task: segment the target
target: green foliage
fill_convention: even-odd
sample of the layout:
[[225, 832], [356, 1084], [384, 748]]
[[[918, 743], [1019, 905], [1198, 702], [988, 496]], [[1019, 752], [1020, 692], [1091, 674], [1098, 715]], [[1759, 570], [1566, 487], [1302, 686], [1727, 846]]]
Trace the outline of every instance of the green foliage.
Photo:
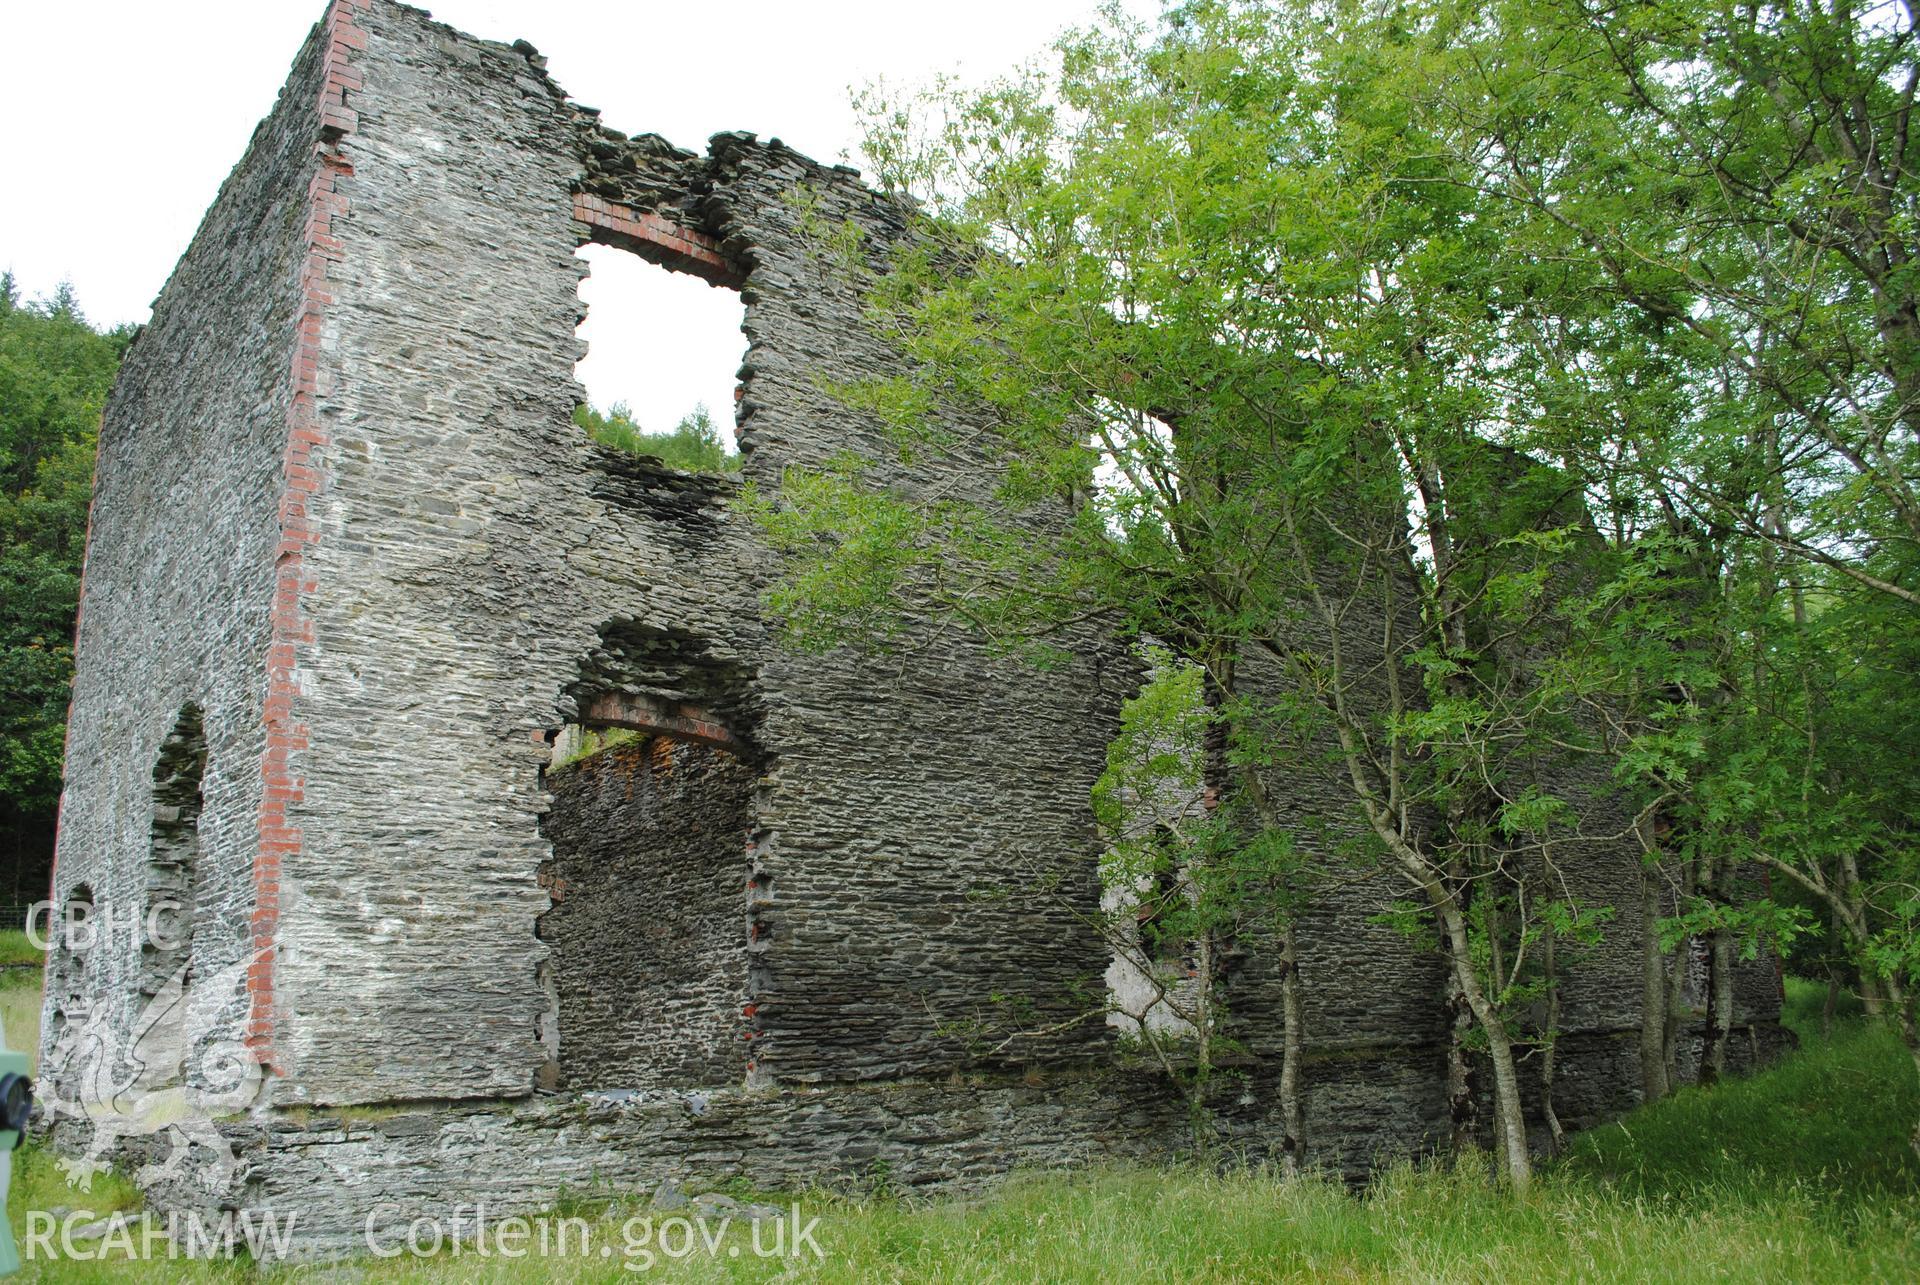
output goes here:
[[844, 456], [829, 470], [788, 469], [780, 490], [780, 504], [772, 504], [750, 483], [742, 505], [758, 520], [774, 548], [796, 561], [798, 573], [770, 591], [769, 608], [784, 620], [789, 641], [802, 649], [824, 651], [851, 641], [882, 647], [902, 628], [897, 601], [916, 572], [929, 567], [932, 550], [926, 535], [930, 520], [917, 509], [859, 483], [863, 467], [859, 460]]
[[[766, 600], [790, 644], [815, 651], [846, 645], [885, 649], [900, 641], [910, 606], [957, 615], [994, 647], [1043, 667], [1059, 663], [1066, 655], [1052, 638], [1063, 626], [1059, 612], [1086, 599], [1087, 568], [1056, 556], [1052, 545], [1001, 523], [990, 508], [958, 500], [923, 502], [901, 498], [867, 482], [868, 463], [845, 453], [823, 469], [789, 468], [775, 500], [748, 485], [742, 508], [756, 520], [774, 548], [786, 557], [789, 574], [770, 590]], [[974, 592], [983, 578], [1020, 586], [1020, 592]]]
[[625, 402], [617, 402], [605, 413], [583, 403], [575, 408], [574, 421], [593, 441], [610, 448], [655, 459], [669, 467], [692, 473], [727, 475], [739, 472], [740, 455], [729, 452], [704, 403], [698, 405], [668, 433], [649, 433], [632, 418], [630, 409]]
[[99, 415], [129, 334], [101, 335], [89, 327], [66, 288], [46, 302], [21, 303], [10, 277], [0, 278], [0, 819], [46, 825], [59, 794], [66, 708], [72, 675], [72, 639]]
[[1108, 747], [1106, 770], [1095, 784], [1092, 795], [1096, 819], [1112, 839], [1123, 840], [1169, 811], [1169, 800], [1176, 806], [1196, 798], [1202, 786], [1202, 738], [1210, 716], [1202, 702], [1202, 671], [1196, 666], [1179, 663], [1165, 648], [1154, 648], [1147, 657], [1151, 677], [1138, 694], [1122, 704], [1120, 733]]
[[1763, 946], [1790, 954], [1796, 940], [1812, 927], [1812, 914], [1805, 908], [1762, 897], [1745, 903], [1698, 895], [1687, 898], [1676, 916], [1662, 921], [1658, 928], [1664, 949], [1675, 950], [1690, 937], [1704, 937], [1718, 933], [1726, 934], [1736, 944], [1740, 959], [1756, 960]]

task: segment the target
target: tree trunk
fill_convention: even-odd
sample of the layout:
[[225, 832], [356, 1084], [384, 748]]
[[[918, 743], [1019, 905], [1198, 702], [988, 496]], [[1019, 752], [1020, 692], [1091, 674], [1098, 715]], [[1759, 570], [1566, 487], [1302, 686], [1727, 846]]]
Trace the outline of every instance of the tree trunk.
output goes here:
[[1658, 941], [1659, 893], [1656, 867], [1648, 866], [1642, 870], [1642, 913], [1643, 1013], [1639, 1044], [1644, 1102], [1658, 1101], [1669, 1095], [1668, 1054], [1668, 969]]
[[1493, 1081], [1495, 1132], [1505, 1178], [1514, 1190], [1523, 1192], [1530, 1186], [1532, 1167], [1512, 1042], [1505, 1022], [1479, 987], [1465, 919], [1456, 905], [1448, 898], [1435, 907], [1446, 939], [1453, 973], [1462, 997], [1486, 1036]]
[[[1299, 1090], [1304, 1051], [1304, 1009], [1298, 963], [1298, 947], [1292, 919], [1292, 899], [1289, 895], [1280, 932], [1283, 1042], [1278, 1092], [1282, 1126], [1281, 1171], [1291, 1177], [1298, 1173], [1305, 1160], [1304, 1114]], [[1250, 764], [1242, 764], [1240, 772], [1246, 796], [1253, 802], [1261, 827], [1278, 833], [1282, 825], [1257, 770]], [[1203, 745], [1208, 780], [1224, 779], [1227, 773], [1227, 744], [1223, 726], [1217, 721], [1208, 724]], [[1235, 667], [1230, 657], [1210, 656], [1206, 670], [1214, 680], [1204, 688], [1209, 704], [1216, 706], [1233, 693]], [[1206, 805], [1210, 813], [1217, 804], [1217, 797], [1210, 795]]]
[[[1202, 1000], [1196, 1007], [1195, 1036], [1187, 1099], [1190, 1134], [1196, 1157], [1204, 1165], [1211, 1155], [1217, 1132], [1213, 1111], [1212, 1087], [1215, 1017], [1207, 984], [1202, 986]], [[1206, 967], [1206, 951], [1201, 948], [1202, 967]]]
[[1496, 1136], [1501, 1141], [1500, 1158], [1507, 1181], [1516, 1192], [1525, 1192], [1531, 1184], [1532, 1165], [1522, 1106], [1518, 1076], [1511, 1042], [1503, 1023], [1489, 1008], [1485, 1017], [1490, 1059], [1493, 1071], [1496, 1124]]
[[1678, 1060], [1687, 1011], [1685, 1006], [1686, 988], [1696, 944], [1691, 936], [1682, 939], [1669, 961], [1666, 1024], [1664, 1035], [1666, 1080], [1670, 1090], [1679, 1083]]
[[1709, 997], [1707, 1021], [1699, 1080], [1703, 1084], [1717, 1083], [1725, 1078], [1727, 1047], [1731, 1036], [1733, 1003], [1732, 982], [1733, 960], [1733, 943], [1725, 929], [1717, 929], [1709, 936]]
[[1858, 981], [1860, 998], [1867, 1017], [1878, 1018], [1885, 1014], [1885, 999], [1878, 982], [1872, 975], [1863, 969], [1859, 973]]
[[1283, 1131], [1281, 1168], [1288, 1177], [1296, 1175], [1304, 1162], [1305, 1148], [1304, 1118], [1299, 1089], [1300, 1070], [1304, 1051], [1304, 1018], [1299, 976], [1297, 945], [1293, 927], [1290, 921], [1282, 931], [1283, 960], [1282, 1001], [1284, 1025], [1282, 1062], [1278, 1089]]
[[[1546, 978], [1547, 1014], [1541, 1078], [1542, 1114], [1549, 1131], [1551, 1154], [1558, 1155], [1565, 1147], [1565, 1132], [1558, 1118], [1554, 1103], [1554, 1085], [1556, 1066], [1556, 1051], [1560, 1014], [1555, 935], [1550, 929], [1543, 938], [1543, 970]], [[1645, 1042], [1643, 1035], [1643, 1056]]]
[[1826, 951], [1828, 983], [1821, 1014], [1821, 1033], [1823, 1040], [1830, 1040], [1841, 986], [1841, 970], [1843, 965], [1839, 956], [1844, 957], [1846, 937], [1844, 927], [1837, 908], [1829, 904], [1829, 940]]
[[1467, 1039], [1474, 1022], [1474, 1015], [1465, 997], [1456, 969], [1450, 967], [1447, 976], [1445, 1001], [1448, 1017], [1447, 1097], [1450, 1127], [1450, 1148], [1458, 1155], [1475, 1145], [1477, 1129], [1476, 1088], [1472, 1064], [1468, 1054]]
[[[1731, 1034], [1733, 1010], [1733, 973], [1734, 951], [1731, 936], [1724, 928], [1715, 928], [1708, 935], [1709, 959], [1707, 1018], [1699, 1076], [1700, 1084], [1716, 1083], [1725, 1078], [1727, 1048]], [[1716, 905], [1723, 904], [1726, 891], [1724, 870], [1717, 867], [1708, 872], [1703, 884], [1709, 896]]]
[[[1685, 990], [1691, 969], [1695, 943], [1691, 936], [1684, 936], [1676, 945], [1667, 962], [1667, 984], [1665, 1026], [1663, 1034], [1665, 1079], [1670, 1093], [1678, 1081], [1678, 1058], [1685, 1014]], [[1695, 861], [1682, 861], [1680, 871], [1682, 883], [1680, 894], [1683, 901], [1691, 896], [1698, 882]]]

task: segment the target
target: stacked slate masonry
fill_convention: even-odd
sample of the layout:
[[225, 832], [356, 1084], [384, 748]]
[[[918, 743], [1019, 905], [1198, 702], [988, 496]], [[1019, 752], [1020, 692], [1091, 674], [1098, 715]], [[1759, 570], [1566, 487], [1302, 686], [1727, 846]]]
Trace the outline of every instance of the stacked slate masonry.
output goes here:
[[[613, 244], [743, 295], [747, 344], [736, 412], [745, 479], [776, 500], [784, 470], [859, 454], [877, 481], [907, 495], [985, 493], [995, 475], [982, 459], [902, 463], [884, 433], [829, 390], [900, 364], [863, 318], [862, 283], [908, 231], [908, 213], [857, 178], [746, 134], [717, 135], [704, 156], [612, 131], [553, 84], [535, 51], [468, 38], [393, 0], [334, 0], [135, 343], [105, 417], [54, 893], [91, 899], [98, 919], [145, 908], [179, 827], [156, 773], [187, 718], [198, 735], [186, 1040], [195, 1049], [243, 1050], [256, 1075], [205, 1090], [242, 1165], [216, 1194], [177, 1168], [146, 1176], [156, 1204], [295, 1209], [303, 1247], [356, 1247], [371, 1210], [396, 1223], [464, 1203], [526, 1209], [576, 1185], [740, 1176], [766, 1186], [886, 1174], [901, 1185], [978, 1182], [1015, 1168], [1177, 1155], [1187, 1140], [1179, 1094], [1120, 1059], [1099, 1003], [1111, 957], [1098, 929], [1100, 843], [1087, 797], [1141, 668], [1126, 646], [1087, 627], [1063, 668], [1040, 674], [926, 620], [889, 656], [783, 650], [760, 605], [779, 568], [729, 479], [693, 478], [594, 445], [575, 425], [582, 243]], [[1353, 1172], [1442, 1134], [1437, 966], [1366, 916], [1395, 894], [1378, 888], [1316, 911], [1307, 960], [1330, 1007], [1308, 1016], [1310, 1154]], [[42, 1061], [66, 1102], [99, 1089], [78, 1030], [126, 1043], [142, 1030], [153, 968], [130, 933], [53, 962]], [[1247, 1158], [1266, 1154], [1273, 1037], [1221, 1112]], [[555, 770], [552, 737], [574, 723], [635, 726], [653, 738]], [[1633, 1021], [1638, 965], [1594, 980], [1599, 1031]], [[1599, 1051], [1594, 1115], [1631, 1103], [1638, 1077]], [[1304, 819], [1332, 819], [1323, 783], [1287, 782]], [[131, 1162], [163, 1158], [176, 1139], [157, 1131], [125, 1146]], [[88, 1144], [85, 1112], [55, 1120], [63, 1146]], [[854, 264], [818, 232], [858, 228]], [[1277, 1030], [1280, 1009], [1242, 1005], [1245, 1019]], [[1756, 995], [1749, 1020], [1772, 1030], [1776, 1010]]]

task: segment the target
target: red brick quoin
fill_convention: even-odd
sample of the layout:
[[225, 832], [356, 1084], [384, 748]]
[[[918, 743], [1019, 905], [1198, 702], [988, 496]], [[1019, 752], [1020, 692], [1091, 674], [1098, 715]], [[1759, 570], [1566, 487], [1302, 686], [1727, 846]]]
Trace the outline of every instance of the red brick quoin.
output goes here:
[[303, 235], [307, 252], [301, 275], [302, 298], [293, 357], [293, 387], [278, 514], [280, 524], [264, 712], [266, 748], [262, 764], [263, 786], [253, 878], [255, 898], [251, 921], [252, 957], [246, 980], [250, 1006], [245, 1042], [255, 1058], [278, 1074], [285, 1070], [275, 1049], [274, 970], [283, 862], [302, 848], [302, 831], [291, 823], [287, 808], [303, 799], [304, 780], [295, 770], [293, 756], [307, 747], [307, 727], [296, 718], [298, 648], [312, 642], [311, 624], [302, 608], [302, 596], [316, 589], [304, 573], [304, 552], [318, 537], [307, 506], [324, 481], [315, 451], [330, 442], [317, 417], [321, 341], [326, 309], [333, 301], [328, 267], [340, 260], [341, 246], [334, 234], [333, 219], [347, 211], [347, 200], [336, 181], [353, 173], [341, 144], [358, 126], [348, 95], [362, 88], [361, 77], [351, 64], [353, 52], [366, 48], [367, 33], [353, 21], [371, 0], [333, 0], [323, 20], [323, 87], [317, 104], [320, 131]]

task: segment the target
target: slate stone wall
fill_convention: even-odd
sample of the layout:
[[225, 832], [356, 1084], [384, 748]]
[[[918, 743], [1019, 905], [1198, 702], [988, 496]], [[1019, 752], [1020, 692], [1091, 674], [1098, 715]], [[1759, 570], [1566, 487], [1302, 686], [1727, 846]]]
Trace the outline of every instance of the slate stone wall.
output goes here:
[[748, 969], [746, 921], [749, 834], [754, 784], [753, 771], [725, 751], [659, 738], [607, 749], [547, 775], [554, 803], [543, 826], [555, 854], [540, 875], [554, 903], [539, 921], [539, 937], [552, 951], [547, 967], [557, 1002], [558, 1087], [574, 1091], [651, 1087], [718, 1088], [743, 1082], [747, 1057], [743, 1012]]
[[[784, 1082], [941, 1075], [975, 1062], [953, 1029], [1056, 1031], [1012, 1043], [988, 1060], [1009, 1066], [1070, 1064], [1099, 1054], [1110, 1041], [1096, 1010], [1106, 950], [1087, 924], [1098, 908], [1097, 844], [1087, 792], [1103, 767], [1120, 700], [1137, 689], [1139, 674], [1128, 654], [1088, 629], [1059, 640], [1073, 658], [1044, 674], [952, 633], [916, 627], [893, 655], [768, 653], [762, 673], [768, 745], [783, 758], [763, 821], [774, 833], [763, 862], [777, 882], [756, 1051]], [[902, 211], [865, 188], [851, 172], [820, 166], [788, 150], [726, 135], [714, 139], [709, 218], [722, 243], [753, 264], [744, 293], [751, 346], [740, 414], [747, 477], [770, 487], [788, 465], [820, 465], [846, 450], [873, 461], [871, 479], [908, 495], [984, 495], [997, 473], [988, 461], [959, 458], [902, 466], [881, 425], [850, 411], [830, 388], [897, 366], [901, 358], [874, 338], [863, 316], [864, 273], [880, 265], [904, 226]], [[849, 268], [822, 235], [850, 225], [862, 231], [861, 260]], [[950, 427], [963, 440], [970, 422], [949, 408]], [[1033, 519], [1059, 521], [1064, 508]]]
[[103, 417], [80, 619], [54, 890], [60, 899], [89, 886], [97, 922], [111, 930], [87, 952], [85, 1011], [68, 1011], [63, 987], [48, 988], [41, 1062], [57, 1079], [65, 1064], [48, 1056], [72, 1022], [97, 1019], [123, 1040], [150, 999], [139, 922], [146, 916], [157, 814], [156, 773], [164, 745], [190, 704], [201, 709], [206, 759], [194, 836], [195, 922], [189, 926], [199, 977], [186, 1032], [195, 1041], [241, 1039], [247, 1004], [243, 978], [255, 901], [252, 875], [263, 790], [265, 663], [280, 528], [278, 506], [291, 393], [308, 187], [314, 164], [323, 51], [315, 38], [302, 49], [274, 111], [261, 123], [127, 354]]
[[[919, 1082], [684, 1093], [650, 1092], [630, 1098], [541, 1099], [511, 1107], [480, 1102], [403, 1108], [368, 1121], [319, 1113], [235, 1122], [228, 1130], [255, 1176], [246, 1197], [249, 1206], [299, 1210], [299, 1253], [364, 1253], [369, 1217], [381, 1242], [419, 1215], [448, 1220], [456, 1209], [485, 1203], [489, 1217], [551, 1209], [556, 1191], [648, 1193], [664, 1178], [692, 1187], [744, 1177], [763, 1189], [925, 1192], [977, 1189], [1018, 1170], [1069, 1169], [1109, 1159], [1147, 1161], [1170, 1154], [1180, 1141], [1180, 1115], [1148, 1081], [1107, 1073], [1039, 1087], [1013, 1082]], [[165, 1191], [158, 1191], [154, 1206], [168, 1208]]]
[[[541, 940], [545, 735], [573, 718], [597, 682], [685, 698], [718, 695], [749, 723], [756, 750], [749, 1030], [758, 1079], [809, 1082], [943, 1074], [978, 1060], [954, 1030], [1009, 1019], [1048, 1027], [1076, 1014], [1106, 962], [1076, 916], [1096, 906], [1095, 839], [1087, 798], [1132, 667], [1091, 638], [1064, 670], [1040, 675], [955, 634], [918, 628], [896, 655], [797, 656], [769, 644], [757, 602], [773, 568], [727, 486], [682, 486], [591, 445], [575, 425], [579, 244], [598, 231], [575, 220], [575, 195], [597, 150], [620, 150], [741, 266], [747, 307], [740, 432], [748, 479], [776, 491], [784, 468], [859, 450], [905, 491], [979, 482], [952, 464], [898, 467], [880, 431], [834, 400], [825, 388], [900, 360], [872, 338], [860, 315], [860, 271], [821, 253], [806, 228], [855, 220], [878, 256], [905, 220], [850, 175], [744, 136], [723, 136], [708, 159], [622, 143], [564, 97], [527, 53], [462, 37], [404, 6], [378, 2], [356, 20], [368, 33], [342, 191], [322, 416], [329, 428], [306, 559], [311, 640], [299, 657], [305, 793], [292, 812], [304, 849], [287, 857], [280, 937], [276, 1101], [326, 1103], [529, 1094], [545, 1061]], [[1106, 1040], [1093, 1019], [997, 1054], [1000, 1064], [1087, 1060]], [[640, 669], [606, 658], [627, 647]]]

